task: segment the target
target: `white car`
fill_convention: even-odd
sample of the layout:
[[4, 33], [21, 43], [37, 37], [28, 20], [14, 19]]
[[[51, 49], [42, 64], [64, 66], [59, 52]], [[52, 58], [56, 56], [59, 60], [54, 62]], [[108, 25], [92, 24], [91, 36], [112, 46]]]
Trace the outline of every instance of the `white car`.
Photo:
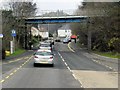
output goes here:
[[42, 43], [39, 47], [39, 49], [46, 50], [52, 50], [52, 46], [51, 48], [50, 43]]
[[49, 52], [53, 52], [51, 50], [45, 49], [39, 49], [35, 52], [39, 52], [42, 51], [40, 52], [44, 51]]
[[54, 54], [53, 56], [52, 52], [44, 50], [41, 50], [37, 51], [34, 55], [34, 66], [36, 66], [36, 64], [49, 64], [53, 66], [54, 66]]

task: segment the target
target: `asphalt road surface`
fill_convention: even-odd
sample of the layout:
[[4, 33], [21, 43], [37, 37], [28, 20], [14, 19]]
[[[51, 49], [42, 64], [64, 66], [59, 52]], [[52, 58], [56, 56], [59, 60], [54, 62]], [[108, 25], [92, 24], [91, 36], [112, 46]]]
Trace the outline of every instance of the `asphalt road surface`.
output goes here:
[[[113, 75], [114, 73], [112, 70], [100, 64], [93, 61], [89, 58], [83, 55], [84, 54], [79, 54], [83, 52], [82, 51], [78, 51], [81, 52], [78, 54], [79, 53], [74, 53], [69, 49], [67, 44], [60, 43], [56, 43], [54, 47], [55, 60], [55, 64], [54, 67], [51, 67], [47, 65], [43, 65], [38, 67], [34, 67], [33, 64], [34, 63], [32, 55], [28, 57], [28, 56], [24, 58], [21, 60], [7, 64], [4, 64], [3, 74], [1, 82], [2, 82], [2, 88], [81, 88], [89, 86], [95, 87], [96, 86], [100, 87], [102, 86], [98, 85], [97, 84], [94, 80], [94, 83], [90, 81], [92, 81], [93, 76], [91, 79], [90, 75], [90, 73], [94, 74], [95, 76], [93, 77], [98, 77], [97, 78], [100, 76], [96, 76], [96, 75], [101, 74], [102, 71], [103, 72], [107, 72], [107, 74], [108, 76], [111, 72], [113, 72], [111, 77], [108, 78], [105, 73], [101, 75], [103, 75], [105, 76], [106, 80], [102, 81], [102, 83], [105, 82], [105, 83], [109, 80], [113, 79], [111, 83], [108, 83], [108, 85], [110, 85], [114, 88], [118, 87], [116, 86], [114, 86], [117, 84], [116, 79], [117, 81], [117, 77]], [[89, 80], [90, 78], [91, 80], [89, 81], [85, 81], [88, 80]], [[12, 68], [10, 69], [8, 71], [8, 68]], [[100, 72], [99, 73], [96, 74], [96, 72]], [[86, 77], [84, 76], [88, 75], [88, 77]], [[113, 83], [115, 83], [115, 85], [114, 85]], [[80, 74], [81, 76], [78, 75]], [[108, 73], [109, 71], [110, 73]], [[84, 75], [85, 73], [86, 75]], [[92, 85], [90, 84], [92, 83]], [[102, 88], [104, 88], [103, 86]], [[86, 84], [87, 83], [89, 84]]]

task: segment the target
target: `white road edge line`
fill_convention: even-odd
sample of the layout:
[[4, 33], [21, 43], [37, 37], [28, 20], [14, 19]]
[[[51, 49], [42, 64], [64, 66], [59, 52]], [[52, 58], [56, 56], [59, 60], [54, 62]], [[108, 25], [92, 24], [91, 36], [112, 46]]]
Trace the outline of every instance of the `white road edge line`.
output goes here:
[[117, 71], [111, 67], [100, 62], [96, 60], [92, 59], [92, 61], [97, 62], [97, 63], [106, 67], [114, 71]]

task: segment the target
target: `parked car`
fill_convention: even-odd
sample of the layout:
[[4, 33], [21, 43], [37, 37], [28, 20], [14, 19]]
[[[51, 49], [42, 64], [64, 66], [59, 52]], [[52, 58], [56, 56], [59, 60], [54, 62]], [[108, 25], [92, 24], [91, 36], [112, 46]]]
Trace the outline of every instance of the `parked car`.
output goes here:
[[54, 56], [52, 52], [45, 50], [40, 50], [34, 53], [34, 66], [35, 68], [36, 64], [50, 64], [53, 68], [54, 64]]

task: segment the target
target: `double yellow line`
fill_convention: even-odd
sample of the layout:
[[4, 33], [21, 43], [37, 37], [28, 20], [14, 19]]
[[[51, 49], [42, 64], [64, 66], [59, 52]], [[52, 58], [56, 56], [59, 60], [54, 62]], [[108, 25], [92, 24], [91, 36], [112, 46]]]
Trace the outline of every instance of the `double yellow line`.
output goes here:
[[8, 75], [4, 78], [5, 79], [0, 80], [0, 83], [3, 83], [4, 82], [12, 76], [19, 70], [26, 64], [29, 62], [32, 57], [32, 55], [30, 58], [17, 68], [14, 70]]
[[27, 57], [21, 58], [14, 60], [9, 61], [5, 63], [0, 63], [0, 65], [5, 64], [7, 64], [19, 61], [26, 59], [30, 58], [29, 57], [28, 55]]
[[75, 52], [70, 46], [71, 42], [69, 43], [68, 44], [68, 48], [71, 50], [69, 51]]

